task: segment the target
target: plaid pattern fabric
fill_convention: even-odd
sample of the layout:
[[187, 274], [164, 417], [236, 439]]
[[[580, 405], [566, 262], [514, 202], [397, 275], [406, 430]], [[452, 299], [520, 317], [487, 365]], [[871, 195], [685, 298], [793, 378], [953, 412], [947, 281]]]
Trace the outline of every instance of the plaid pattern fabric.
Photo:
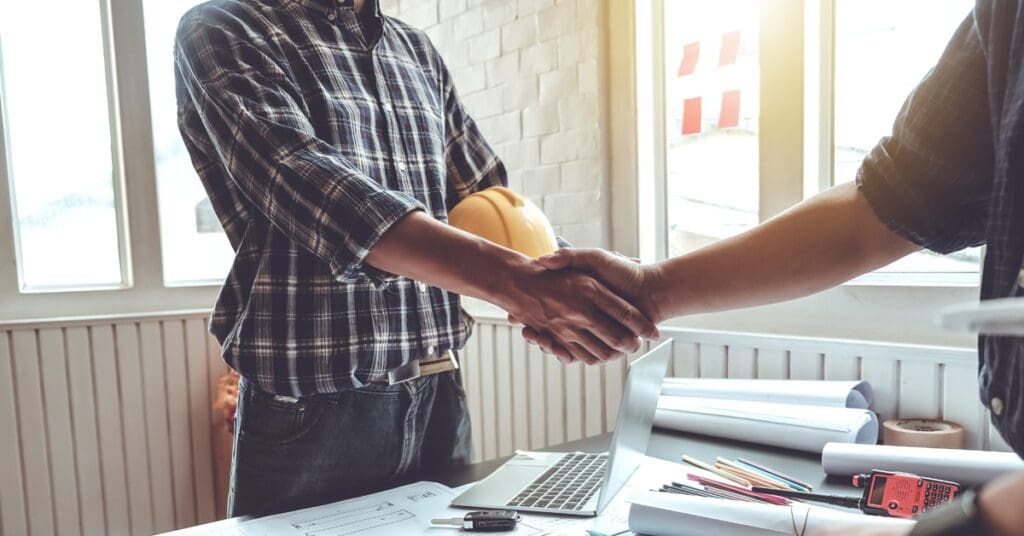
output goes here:
[[[862, 193], [885, 224], [916, 244], [943, 253], [977, 245], [986, 244], [981, 291], [982, 300], [1024, 296], [1024, 79], [1024, 43], [1020, 1], [980, 1], [956, 32], [937, 65], [911, 94], [896, 119], [891, 136], [883, 138], [865, 159], [857, 177]], [[981, 399], [989, 407], [996, 398], [1001, 411], [993, 410], [993, 422], [1018, 453], [1024, 454], [1024, 338], [982, 336], [979, 342]]]
[[472, 191], [507, 183], [505, 169], [460, 103], [448, 71], [425, 34], [381, 13], [374, 1], [359, 15], [349, 3], [336, 0], [213, 0], [189, 11], [180, 21], [175, 47], [179, 126], [188, 151], [237, 256], [211, 315], [211, 331], [222, 344], [224, 358], [233, 368], [267, 392], [298, 397], [361, 387], [367, 379], [424, 354], [462, 348], [473, 323], [461, 310], [457, 295], [375, 270], [363, 263], [367, 253], [390, 226], [410, 212], [420, 210], [444, 222], [451, 207]]

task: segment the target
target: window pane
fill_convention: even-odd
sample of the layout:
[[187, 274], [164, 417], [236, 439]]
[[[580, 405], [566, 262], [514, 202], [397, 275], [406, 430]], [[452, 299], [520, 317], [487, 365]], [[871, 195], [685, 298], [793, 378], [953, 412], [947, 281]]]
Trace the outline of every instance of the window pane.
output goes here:
[[[975, 4], [969, 0], [837, 0], [835, 15], [834, 183], [853, 181], [863, 159], [881, 138], [891, 133], [893, 122], [908, 95], [935, 64], [956, 29]], [[926, 252], [909, 256], [882, 270], [890, 272], [977, 272], [981, 252], [974, 248], [946, 256]]]
[[203, 0], [144, 0], [145, 30], [154, 144], [157, 177], [164, 279], [167, 284], [181, 284], [222, 281], [227, 273], [233, 258], [233, 252], [213, 211], [204, 189], [194, 170], [177, 128], [173, 56], [173, 42], [179, 18], [190, 8]]
[[758, 148], [759, 91], [758, 42], [759, 2], [755, 0], [665, 0], [665, 61], [667, 210], [669, 255], [674, 256], [743, 231], [758, 222], [759, 175]]
[[2, 48], [3, 92], [8, 150], [22, 287], [32, 289], [121, 285], [122, 281], [115, 202], [106, 71], [99, 3], [76, 0], [62, 0], [54, 2], [0, 2], [0, 44]]

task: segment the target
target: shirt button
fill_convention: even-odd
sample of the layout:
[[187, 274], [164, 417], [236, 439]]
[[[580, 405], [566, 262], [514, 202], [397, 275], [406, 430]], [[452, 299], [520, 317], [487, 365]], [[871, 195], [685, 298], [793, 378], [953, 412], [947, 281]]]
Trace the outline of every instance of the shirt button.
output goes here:
[[403, 162], [399, 162], [397, 166], [400, 171], [406, 171], [406, 164]]
[[388, 103], [384, 103], [383, 106], [384, 110], [390, 112], [393, 110], [392, 105]]
[[421, 282], [416, 282], [416, 286], [419, 292], [425, 294], [428, 292], [428, 286], [425, 284]]
[[1003, 400], [999, 397], [993, 397], [990, 403], [990, 408], [996, 416], [1000, 416], [1004, 409], [1004, 404]]

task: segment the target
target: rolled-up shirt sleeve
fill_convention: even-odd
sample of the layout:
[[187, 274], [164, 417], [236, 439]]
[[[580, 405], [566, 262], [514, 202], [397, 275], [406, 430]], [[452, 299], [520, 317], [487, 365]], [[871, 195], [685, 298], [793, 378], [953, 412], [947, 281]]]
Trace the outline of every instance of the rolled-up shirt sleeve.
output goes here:
[[972, 13], [959, 27], [937, 64], [907, 98], [895, 121], [891, 135], [883, 138], [864, 159], [856, 178], [859, 188], [880, 220], [891, 229], [917, 245], [941, 253], [947, 253], [983, 244], [993, 180], [993, 146], [985, 51]]
[[[229, 177], [243, 195], [277, 230], [316, 256], [328, 262], [336, 279], [347, 282], [369, 274], [376, 279], [386, 276], [363, 264], [370, 250], [392, 225], [410, 212], [424, 209], [421, 203], [405, 193], [390, 190], [359, 171], [338, 148], [318, 137], [302, 104], [299, 90], [281, 66], [254, 43], [236, 36], [226, 27], [212, 26], [194, 18], [181, 21], [175, 45], [175, 63], [180, 107], [191, 106], [202, 123], [201, 128]], [[186, 137], [196, 125], [179, 124]]]

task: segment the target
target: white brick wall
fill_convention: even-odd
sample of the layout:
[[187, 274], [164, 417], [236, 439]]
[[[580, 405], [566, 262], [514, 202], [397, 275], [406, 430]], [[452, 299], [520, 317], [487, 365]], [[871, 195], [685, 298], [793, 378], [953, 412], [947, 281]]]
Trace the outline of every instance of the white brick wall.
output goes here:
[[463, 101], [509, 169], [510, 186], [542, 206], [558, 233], [577, 246], [608, 246], [608, 166], [605, 131], [604, 42], [606, 0], [381, 0], [383, 11], [427, 32], [446, 60]]

